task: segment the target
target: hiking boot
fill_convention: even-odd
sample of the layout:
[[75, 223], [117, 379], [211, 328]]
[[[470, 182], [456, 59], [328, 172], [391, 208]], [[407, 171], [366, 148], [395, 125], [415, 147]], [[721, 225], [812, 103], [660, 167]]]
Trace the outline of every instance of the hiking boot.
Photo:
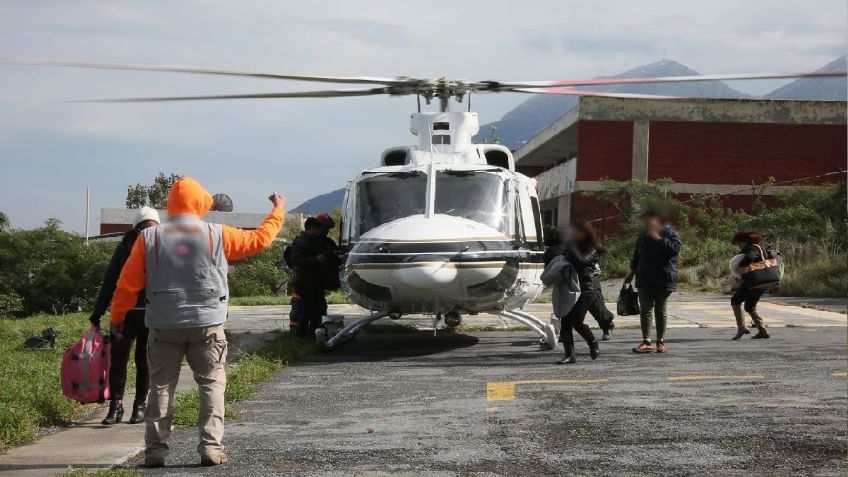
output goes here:
[[731, 339], [734, 340], [738, 340], [743, 336], [750, 333], [749, 329], [745, 328], [742, 328], [738, 329], [737, 334]]
[[592, 343], [589, 344], [590, 350], [590, 355], [592, 360], [596, 360], [599, 356], [599, 344], [597, 340]]
[[769, 333], [763, 328], [761, 328], [757, 334], [751, 337], [751, 339], [769, 339], [770, 337]]
[[665, 353], [667, 350], [665, 343], [662, 341], [661, 341], [657, 343], [656, 348], [656, 352], [659, 353]]
[[205, 455], [201, 455], [201, 466], [213, 466], [225, 464], [229, 461], [228, 460], [227, 455], [223, 453]]
[[146, 402], [134, 401], [133, 408], [129, 423], [132, 424], [140, 423], [144, 421], [144, 416], [146, 408]]
[[572, 355], [569, 355], [565, 356], [556, 362], [556, 364], [572, 364], [576, 363], [576, 358]]
[[633, 352], [636, 353], [641, 354], [653, 352], [655, 349], [648, 340], [635, 347], [633, 348]]
[[124, 410], [121, 401], [117, 400], [111, 400], [110, 403], [108, 412], [106, 417], [101, 421], [102, 425], [113, 425], [121, 422], [124, 414]]
[[146, 455], [144, 462], [144, 467], [149, 468], [160, 468], [164, 467], [165, 463], [165, 458], [161, 456]]

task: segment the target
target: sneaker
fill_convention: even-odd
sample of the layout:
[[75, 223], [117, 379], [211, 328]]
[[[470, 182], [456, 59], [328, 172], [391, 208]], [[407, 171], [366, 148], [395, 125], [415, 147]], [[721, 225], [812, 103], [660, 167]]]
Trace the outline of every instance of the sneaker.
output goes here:
[[165, 463], [165, 457], [148, 455], [149, 456], [145, 456], [144, 467], [149, 468], [160, 468], [164, 467]]
[[217, 453], [219, 454], [201, 455], [201, 466], [213, 466], [225, 464], [229, 461], [225, 453], [221, 453]]
[[644, 342], [637, 346], [638, 347], [633, 348], [633, 352], [635, 353], [639, 353], [640, 354], [653, 352], [655, 350], [654, 346], [652, 346], [650, 342]]
[[665, 346], [664, 342], [658, 342], [658, 343], [656, 346], [656, 352], [659, 353], [664, 353], [667, 351], [666, 344]]

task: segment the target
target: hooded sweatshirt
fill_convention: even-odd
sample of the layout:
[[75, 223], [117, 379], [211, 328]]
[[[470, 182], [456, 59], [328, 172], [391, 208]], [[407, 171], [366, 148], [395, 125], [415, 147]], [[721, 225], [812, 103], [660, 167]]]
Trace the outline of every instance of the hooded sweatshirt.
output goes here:
[[[268, 247], [279, 232], [284, 222], [284, 209], [275, 206], [256, 230], [248, 231], [223, 225], [221, 227], [221, 243], [224, 255], [228, 261], [238, 260], [254, 254]], [[122, 323], [128, 310], [135, 305], [139, 292], [145, 288], [147, 279], [145, 270], [146, 254], [145, 235], [141, 235], [135, 242], [129, 257], [120, 275], [112, 302], [111, 315], [111, 322], [115, 324]], [[209, 212], [213, 202], [212, 196], [195, 180], [189, 177], [182, 177], [173, 184], [168, 198], [167, 207], [169, 219], [185, 216], [201, 218]]]

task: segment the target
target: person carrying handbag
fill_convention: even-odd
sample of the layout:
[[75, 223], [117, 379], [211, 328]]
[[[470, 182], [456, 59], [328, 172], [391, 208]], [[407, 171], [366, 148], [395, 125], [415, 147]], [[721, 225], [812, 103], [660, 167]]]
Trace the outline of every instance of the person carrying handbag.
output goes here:
[[751, 339], [766, 339], [770, 338], [762, 319], [757, 310], [757, 305], [765, 290], [772, 288], [779, 283], [780, 277], [778, 260], [775, 253], [763, 249], [763, 238], [758, 232], [739, 231], [732, 237], [731, 242], [741, 250], [731, 263], [732, 272], [741, 277], [741, 283], [731, 299], [731, 304], [737, 324], [737, 334], [731, 339], [738, 340], [743, 336], [750, 333], [746, 325], [743, 310], [750, 315], [759, 332]]

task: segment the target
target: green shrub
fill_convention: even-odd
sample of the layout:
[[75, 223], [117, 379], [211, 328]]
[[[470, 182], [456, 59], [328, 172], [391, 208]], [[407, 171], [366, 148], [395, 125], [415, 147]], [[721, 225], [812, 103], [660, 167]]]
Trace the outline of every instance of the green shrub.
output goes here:
[[284, 265], [283, 256], [284, 244], [276, 241], [269, 249], [234, 265], [234, 271], [229, 274], [228, 278], [230, 291], [230, 296], [239, 297], [263, 295], [277, 295], [289, 280], [288, 268]]
[[23, 312], [28, 314], [41, 313], [63, 314], [91, 308], [107, 264], [115, 245], [110, 243], [90, 243], [87, 247], [81, 237], [61, 230], [59, 221], [50, 219], [42, 227], [32, 230], [0, 230], [0, 295], [20, 296]]

